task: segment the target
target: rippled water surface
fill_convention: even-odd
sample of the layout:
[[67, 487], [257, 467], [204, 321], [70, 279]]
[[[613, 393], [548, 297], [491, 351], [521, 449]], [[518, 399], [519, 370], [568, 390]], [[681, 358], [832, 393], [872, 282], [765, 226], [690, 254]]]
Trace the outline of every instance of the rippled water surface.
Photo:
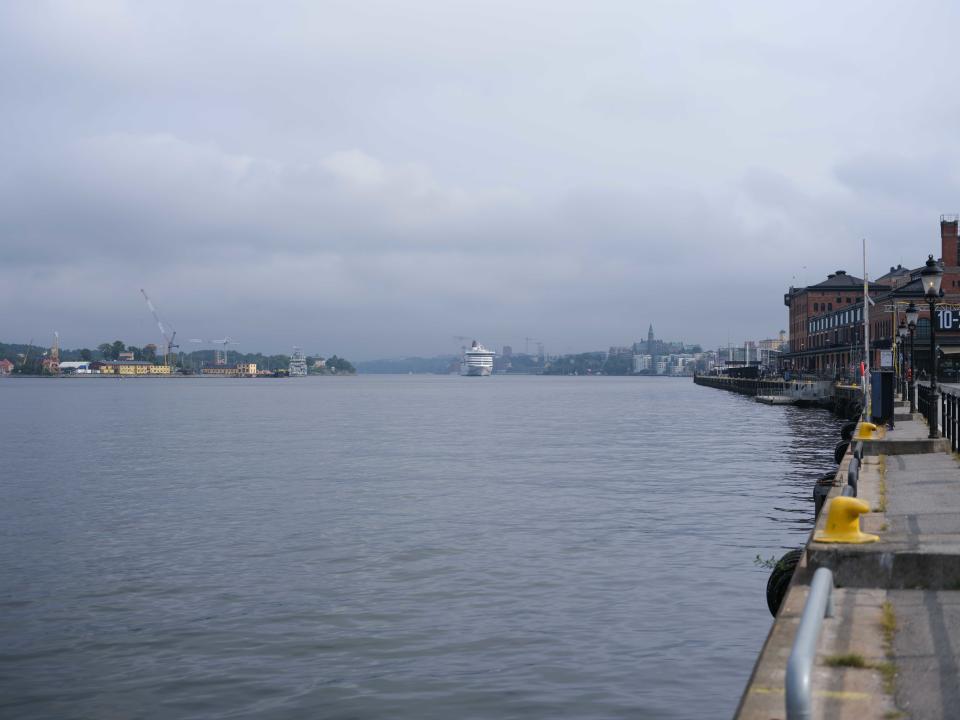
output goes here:
[[753, 562], [802, 543], [812, 524], [812, 482], [831, 465], [839, 423], [824, 411], [762, 406], [745, 397], [693, 385], [689, 379], [611, 378], [361, 376], [281, 380], [175, 379], [0, 379], [4, 423], [0, 439], [0, 714], [7, 717], [630, 718], [730, 717], [771, 623], [763, 595], [768, 571]]

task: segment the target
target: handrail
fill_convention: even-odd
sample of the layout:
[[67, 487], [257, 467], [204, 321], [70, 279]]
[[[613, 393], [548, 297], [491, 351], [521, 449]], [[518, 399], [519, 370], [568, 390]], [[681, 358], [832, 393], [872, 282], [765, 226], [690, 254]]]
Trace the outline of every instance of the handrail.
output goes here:
[[822, 567], [815, 571], [796, 635], [793, 647], [787, 663], [785, 682], [785, 695], [787, 720], [810, 720], [812, 709], [812, 696], [811, 679], [817, 644], [823, 618], [833, 616], [832, 590], [833, 586], [833, 575], [830, 569]]
[[847, 484], [844, 490], [850, 488], [852, 492], [852, 496], [856, 497], [857, 493], [859, 477], [860, 463], [859, 457], [855, 455], [849, 462], [847, 476]]

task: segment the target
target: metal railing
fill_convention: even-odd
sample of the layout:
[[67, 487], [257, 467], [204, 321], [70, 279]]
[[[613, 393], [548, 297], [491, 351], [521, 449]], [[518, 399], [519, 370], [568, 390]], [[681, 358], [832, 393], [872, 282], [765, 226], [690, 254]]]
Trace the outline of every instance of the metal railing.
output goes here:
[[821, 567], [815, 571], [794, 642], [787, 664], [785, 683], [785, 693], [786, 711], [788, 720], [810, 720], [812, 709], [812, 684], [811, 679], [819, 635], [824, 617], [833, 617], [832, 591], [833, 587], [833, 575], [830, 569]]
[[[851, 489], [850, 495], [856, 498], [858, 491], [859, 473], [862, 454], [862, 443], [857, 443], [858, 448], [854, 452], [854, 457], [849, 461], [847, 476], [847, 485], [844, 490]], [[845, 491], [843, 494], [847, 494]]]
[[940, 386], [940, 404], [939, 423], [942, 436], [949, 439], [952, 452], [960, 451], [960, 397], [954, 389]]
[[928, 383], [918, 382], [917, 385], [917, 410], [924, 418], [929, 417], [929, 413], [931, 397], [932, 394]]
[[954, 388], [943, 385], [938, 385], [936, 397], [932, 393], [928, 383], [920, 382], [916, 384], [917, 402], [917, 411], [925, 418], [929, 418], [929, 412], [931, 408], [931, 402], [937, 402], [937, 428], [943, 437], [950, 441], [951, 450], [955, 452], [960, 451], [960, 392]]

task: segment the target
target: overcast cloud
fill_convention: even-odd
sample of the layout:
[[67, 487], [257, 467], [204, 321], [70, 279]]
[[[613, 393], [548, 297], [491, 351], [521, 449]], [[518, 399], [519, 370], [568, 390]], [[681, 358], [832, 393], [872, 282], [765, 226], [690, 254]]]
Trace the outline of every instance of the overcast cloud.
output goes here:
[[353, 2], [26, 2], [0, 4], [0, 341], [44, 341], [56, 328], [69, 348], [121, 338], [136, 345], [159, 340], [138, 288], [145, 287], [181, 338], [231, 335], [243, 350], [288, 352], [291, 346], [358, 359], [457, 351], [456, 335], [471, 335], [497, 348], [536, 336], [554, 353], [599, 349], [640, 339], [652, 321], [658, 336], [715, 345], [771, 336], [787, 324], [781, 295], [791, 283], [813, 283], [839, 267], [860, 275], [860, 238], [866, 237], [872, 276], [899, 262], [915, 267], [939, 248], [938, 215], [960, 210], [956, 29], [960, 12], [952, 3], [776, 3], [415, 1]]

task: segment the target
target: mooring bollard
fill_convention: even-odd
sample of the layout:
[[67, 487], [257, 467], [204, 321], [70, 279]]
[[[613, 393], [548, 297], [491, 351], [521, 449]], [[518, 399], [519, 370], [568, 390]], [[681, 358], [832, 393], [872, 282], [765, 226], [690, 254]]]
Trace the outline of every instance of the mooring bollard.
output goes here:
[[870, 507], [866, 502], [852, 497], [840, 496], [833, 498], [830, 502], [825, 530], [818, 532], [814, 535], [814, 541], [825, 543], [839, 543], [858, 544], [874, 542], [879, 540], [879, 536], [861, 532], [859, 520], [861, 514], [870, 513]]

